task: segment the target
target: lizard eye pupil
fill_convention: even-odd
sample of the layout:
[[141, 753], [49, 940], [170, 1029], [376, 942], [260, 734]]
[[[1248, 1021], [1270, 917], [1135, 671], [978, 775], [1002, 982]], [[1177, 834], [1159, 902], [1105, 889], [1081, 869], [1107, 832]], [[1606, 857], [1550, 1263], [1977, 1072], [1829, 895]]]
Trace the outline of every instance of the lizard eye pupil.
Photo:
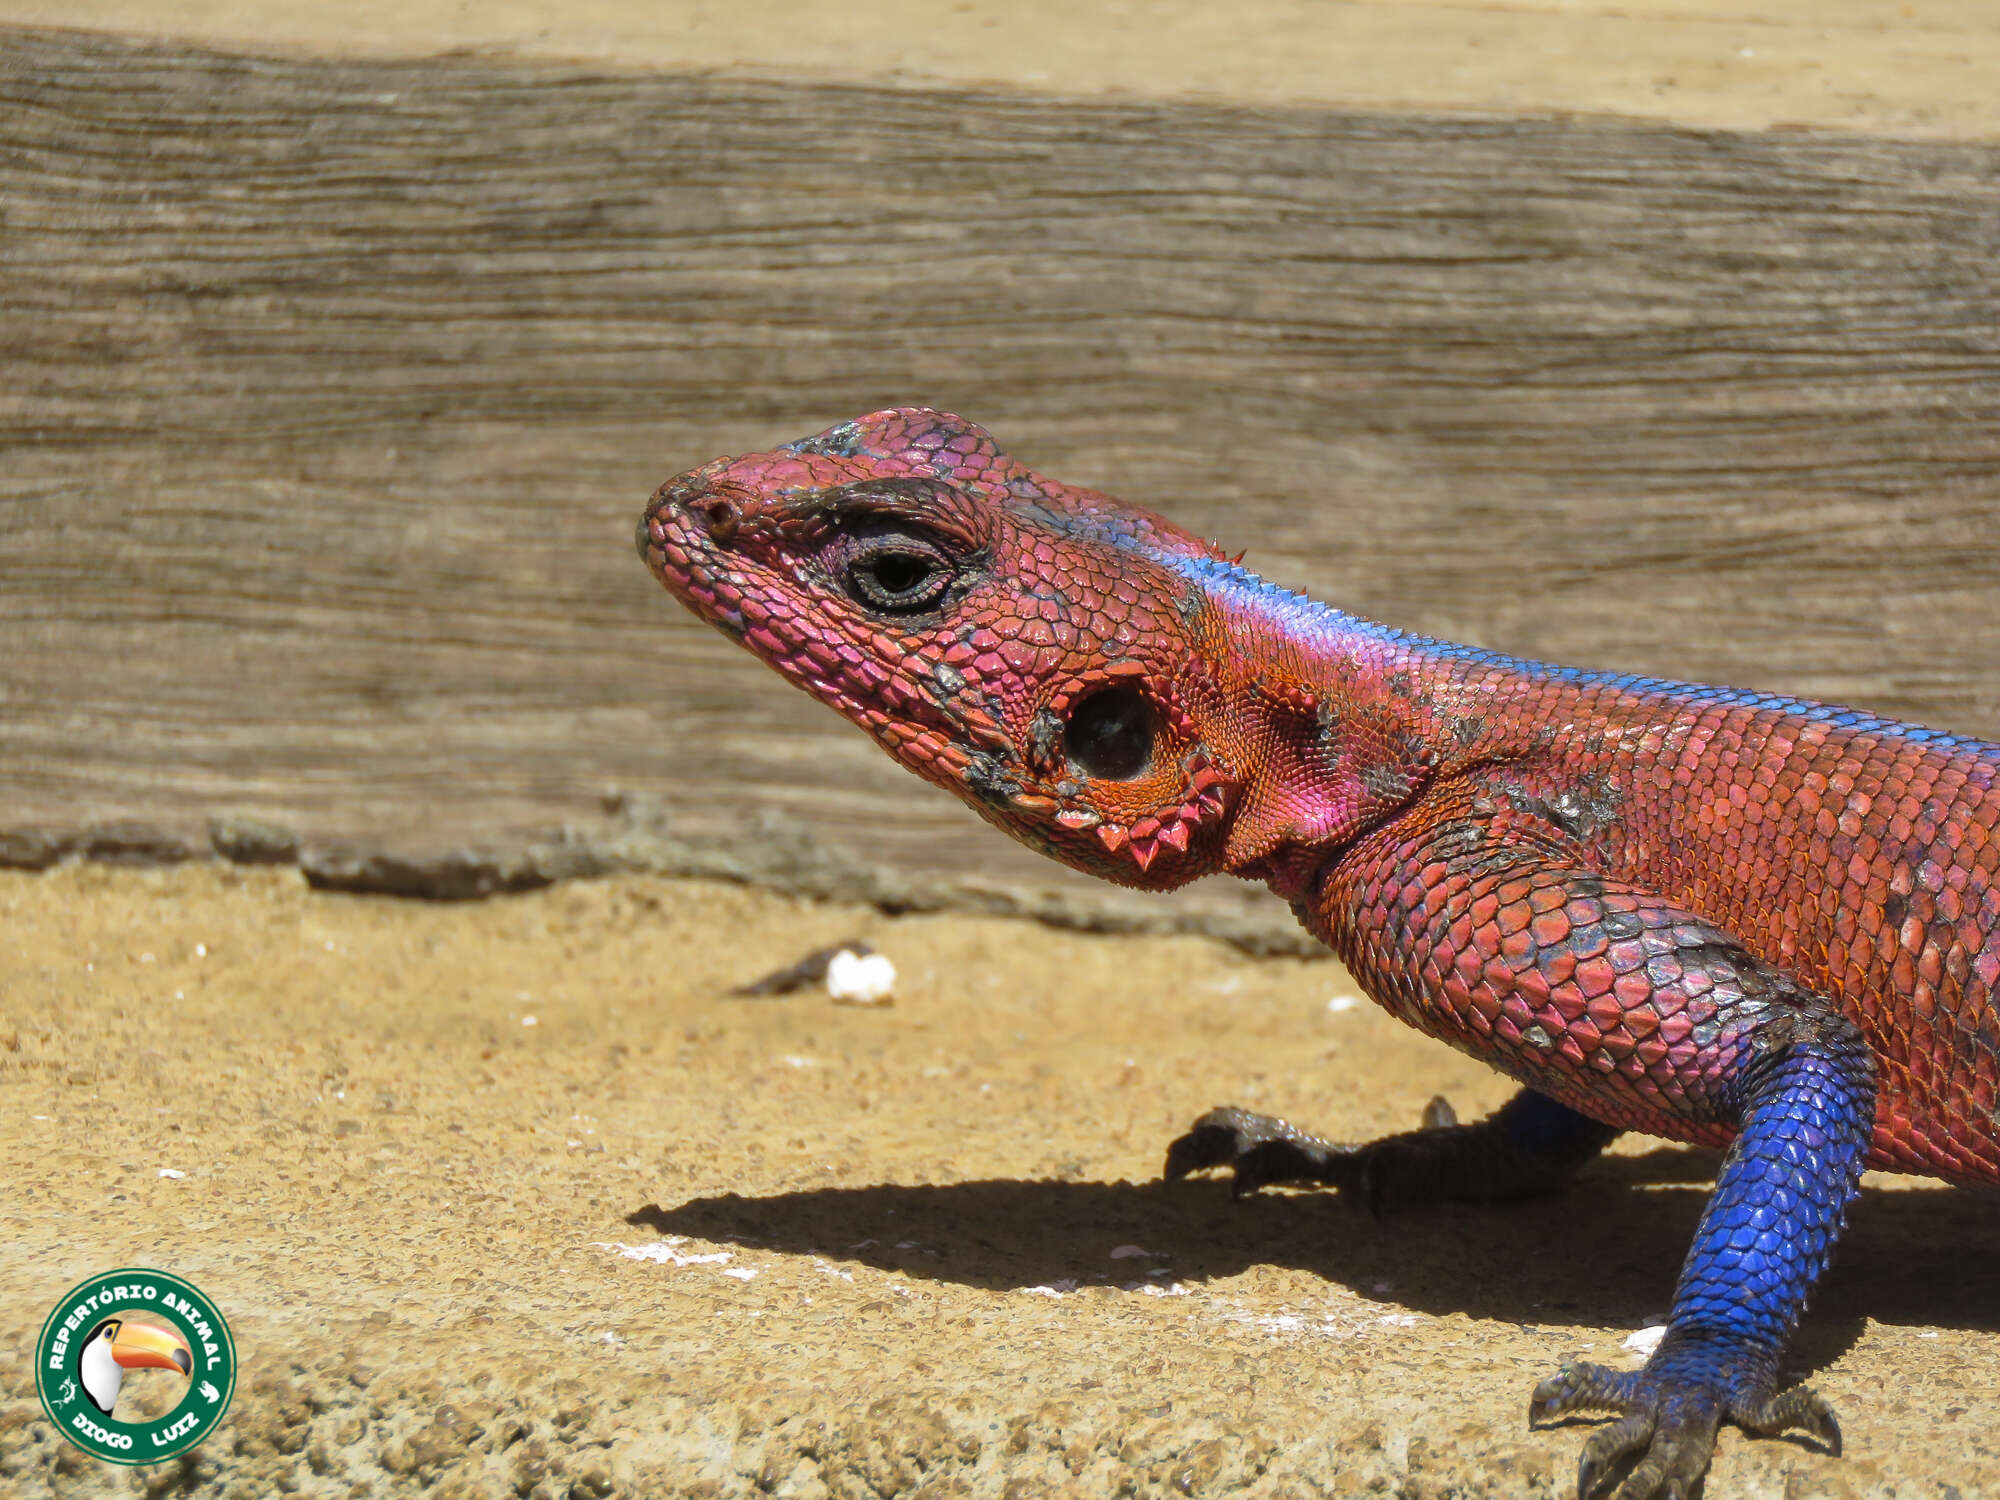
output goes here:
[[904, 554], [888, 554], [877, 560], [872, 569], [875, 582], [887, 592], [902, 594], [912, 592], [924, 581], [930, 571], [924, 560]]
[[878, 611], [892, 614], [921, 612], [938, 604], [953, 576], [947, 561], [931, 548], [907, 539], [892, 539], [864, 549], [848, 564], [847, 577], [849, 588], [858, 601]]
[[1129, 686], [1105, 688], [1084, 698], [1073, 707], [1065, 724], [1066, 757], [1071, 765], [1088, 777], [1105, 780], [1130, 780], [1144, 773], [1150, 765], [1157, 720], [1152, 704], [1143, 693]]

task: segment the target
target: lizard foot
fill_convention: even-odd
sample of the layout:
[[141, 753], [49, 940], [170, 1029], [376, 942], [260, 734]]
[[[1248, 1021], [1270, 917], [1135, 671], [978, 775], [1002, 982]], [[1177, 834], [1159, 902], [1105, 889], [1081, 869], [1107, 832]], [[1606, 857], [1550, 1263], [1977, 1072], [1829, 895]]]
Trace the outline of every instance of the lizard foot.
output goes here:
[[[1353, 1146], [1332, 1142], [1276, 1118], [1233, 1107], [1212, 1109], [1169, 1146], [1163, 1174], [1169, 1182], [1206, 1168], [1229, 1167], [1239, 1199], [1272, 1182], [1329, 1186], [1357, 1196], [1376, 1214], [1386, 1205], [1461, 1200], [1492, 1200], [1529, 1196], [1553, 1190], [1574, 1167], [1594, 1156], [1616, 1132], [1526, 1091], [1497, 1115], [1471, 1125], [1460, 1125], [1449, 1101], [1437, 1096], [1426, 1105], [1419, 1129]], [[1525, 1129], [1527, 1140], [1516, 1140], [1513, 1132]]]
[[1243, 1197], [1270, 1183], [1315, 1183], [1345, 1188], [1359, 1185], [1362, 1174], [1357, 1166], [1357, 1149], [1330, 1142], [1306, 1132], [1281, 1119], [1231, 1107], [1211, 1109], [1169, 1145], [1162, 1175], [1170, 1182], [1206, 1168], [1227, 1167], [1231, 1170], [1233, 1196]]
[[1451, 1135], [1456, 1117], [1447, 1101], [1435, 1097], [1426, 1108], [1422, 1130], [1362, 1145], [1341, 1145], [1302, 1130], [1282, 1119], [1232, 1107], [1212, 1109], [1169, 1145], [1163, 1175], [1173, 1182], [1195, 1171], [1218, 1167], [1231, 1169], [1233, 1195], [1240, 1198], [1272, 1183], [1315, 1184], [1357, 1193], [1377, 1212], [1386, 1200], [1444, 1196], [1427, 1191], [1426, 1164], [1440, 1148], [1425, 1137]]
[[1782, 1393], [1747, 1389], [1671, 1367], [1685, 1362], [1685, 1353], [1666, 1346], [1640, 1371], [1618, 1371], [1588, 1363], [1569, 1363], [1537, 1387], [1530, 1401], [1530, 1423], [1539, 1424], [1582, 1411], [1611, 1411], [1619, 1416], [1587, 1440], [1578, 1466], [1578, 1500], [1591, 1500], [1618, 1464], [1636, 1457], [1637, 1461], [1616, 1492], [1616, 1500], [1685, 1500], [1695, 1492], [1709, 1466], [1720, 1421], [1725, 1418], [1753, 1433], [1767, 1437], [1796, 1429], [1815, 1439], [1836, 1457], [1842, 1448], [1839, 1426], [1828, 1402], [1806, 1387], [1794, 1387]]

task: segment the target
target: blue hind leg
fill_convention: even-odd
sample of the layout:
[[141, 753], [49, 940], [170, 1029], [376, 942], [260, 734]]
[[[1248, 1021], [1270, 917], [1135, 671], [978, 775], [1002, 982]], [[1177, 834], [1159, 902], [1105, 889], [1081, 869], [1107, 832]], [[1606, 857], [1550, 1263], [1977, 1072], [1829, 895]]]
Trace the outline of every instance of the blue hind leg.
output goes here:
[[1536, 1388], [1529, 1413], [1536, 1422], [1583, 1410], [1614, 1410], [1619, 1418], [1589, 1439], [1579, 1465], [1579, 1495], [1588, 1500], [1615, 1465], [1636, 1456], [1638, 1461], [1618, 1491], [1619, 1500], [1691, 1495], [1707, 1467], [1719, 1422], [1725, 1418], [1760, 1435], [1799, 1429], [1839, 1452], [1840, 1430], [1828, 1403], [1805, 1387], [1777, 1391], [1777, 1367], [1811, 1288], [1828, 1263], [1860, 1178], [1874, 1122], [1873, 1059], [1855, 1028], [1835, 1015], [1796, 1015], [1756, 1039], [1732, 1091], [1740, 1107], [1740, 1133], [1725, 1161], [1677, 1284], [1667, 1335], [1642, 1370], [1623, 1372], [1588, 1364], [1571, 1364]]

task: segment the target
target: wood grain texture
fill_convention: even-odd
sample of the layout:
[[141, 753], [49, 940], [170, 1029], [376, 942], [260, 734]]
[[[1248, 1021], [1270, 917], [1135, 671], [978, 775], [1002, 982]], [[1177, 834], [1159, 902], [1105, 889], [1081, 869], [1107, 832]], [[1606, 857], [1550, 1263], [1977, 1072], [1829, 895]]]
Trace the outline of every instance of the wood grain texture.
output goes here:
[[803, 85], [733, 76], [621, 76], [545, 63], [269, 60], [16, 29], [0, 45], [0, 830], [70, 833], [120, 819], [197, 846], [212, 816], [242, 814], [365, 849], [504, 848], [561, 822], [599, 830], [610, 790], [657, 798], [678, 836], [723, 848], [773, 811], [845, 854], [905, 873], [1073, 889], [675, 608], [632, 557], [630, 531], [649, 489], [673, 471], [884, 405], [925, 401], [973, 416], [1037, 468], [1156, 507], [1249, 553], [1251, 565], [1358, 613], [1531, 656], [1794, 691], [2000, 738], [2000, 147], [1777, 133], [1748, 135], [1553, 119], [1352, 114]]
[[285, 0], [0, 0], [0, 25], [60, 26], [165, 37], [220, 49], [387, 58], [461, 53], [546, 59], [614, 70], [745, 70], [806, 81], [957, 90], [1027, 89], [1063, 98], [1190, 99], [1263, 107], [1524, 112], [1558, 110], [1742, 131], [1817, 125], [1902, 138], [2000, 140], [2000, 10], [1989, 0], [1229, 0], [1107, 0], [1082, 6], [1068, 0], [594, 0], [343, 0], [337, 5]]

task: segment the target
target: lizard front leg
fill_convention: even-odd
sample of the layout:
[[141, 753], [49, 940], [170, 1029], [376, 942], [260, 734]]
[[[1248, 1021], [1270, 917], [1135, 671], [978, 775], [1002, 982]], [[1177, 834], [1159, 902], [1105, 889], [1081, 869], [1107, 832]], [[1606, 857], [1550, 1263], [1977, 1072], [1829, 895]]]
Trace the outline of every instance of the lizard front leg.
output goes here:
[[1531, 1089], [1524, 1089], [1492, 1116], [1472, 1124], [1432, 1126], [1353, 1146], [1334, 1143], [1276, 1118], [1229, 1107], [1212, 1109], [1169, 1146], [1163, 1175], [1169, 1182], [1204, 1168], [1229, 1167], [1235, 1196], [1242, 1197], [1267, 1184], [1330, 1186], [1360, 1196], [1375, 1211], [1388, 1204], [1449, 1200], [1502, 1201], [1553, 1192], [1572, 1173], [1597, 1156], [1620, 1132]]
[[1764, 1433], [1799, 1427], [1837, 1448], [1839, 1431], [1826, 1404], [1807, 1390], [1777, 1391], [1777, 1366], [1811, 1288], [1829, 1260], [1866, 1157], [1874, 1119], [1874, 1064], [1853, 1023], [1682, 903], [1618, 878], [1559, 828], [1474, 784], [1436, 789], [1401, 817], [1364, 837], [1322, 875], [1311, 910], [1313, 924], [1372, 996], [1411, 1023], [1481, 1057], [1571, 1109], [1609, 1125], [1731, 1147], [1680, 1277], [1665, 1340], [1638, 1372], [1572, 1365], [1537, 1388], [1530, 1413], [1538, 1421], [1585, 1409], [1612, 1409], [1619, 1419], [1589, 1440], [1579, 1467], [1579, 1493], [1589, 1497], [1617, 1464], [1637, 1458], [1619, 1500], [1690, 1494], [1706, 1470], [1721, 1419]]

